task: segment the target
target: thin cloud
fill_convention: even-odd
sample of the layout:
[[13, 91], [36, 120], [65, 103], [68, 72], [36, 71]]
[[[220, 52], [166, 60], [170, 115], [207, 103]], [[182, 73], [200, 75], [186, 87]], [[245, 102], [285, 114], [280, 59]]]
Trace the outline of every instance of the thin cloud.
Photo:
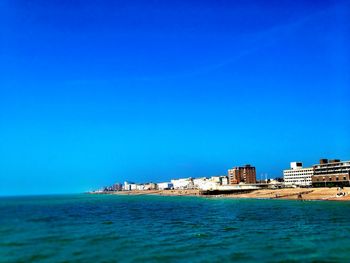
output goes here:
[[281, 39], [289, 37], [292, 33], [296, 31], [301, 27], [311, 21], [322, 18], [325, 15], [336, 8], [340, 6], [334, 7], [335, 6], [328, 8], [303, 17], [293, 22], [286, 24], [279, 25], [275, 26], [263, 31], [250, 34], [245, 36], [243, 42], [252, 47], [240, 50], [239, 53], [232, 55], [227, 55], [228, 59], [222, 59], [220, 62], [202, 67], [196, 69], [189, 72], [185, 72], [178, 74], [165, 75], [161, 76], [147, 77], [140, 77], [144, 80], [165, 79], [173, 79], [184, 78], [202, 75], [211, 72], [215, 71], [226, 66], [230, 65], [234, 63], [243, 57], [254, 53], [260, 50], [273, 45], [280, 41]]

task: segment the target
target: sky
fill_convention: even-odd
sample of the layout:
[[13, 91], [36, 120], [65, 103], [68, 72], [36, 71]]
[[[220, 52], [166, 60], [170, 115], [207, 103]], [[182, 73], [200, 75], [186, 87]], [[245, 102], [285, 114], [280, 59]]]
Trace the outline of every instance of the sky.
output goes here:
[[224, 175], [230, 167], [248, 164], [256, 166], [258, 177], [280, 177], [291, 161], [302, 161], [306, 167], [315, 164], [322, 158], [350, 159], [350, 3], [346, 1], [259, 1], [191, 0], [163, 1], [147, 0], [85, 1], [3, 0], [0, 4], [0, 195], [19, 195], [81, 192], [123, 181], [146, 182], [168, 181], [173, 178]]

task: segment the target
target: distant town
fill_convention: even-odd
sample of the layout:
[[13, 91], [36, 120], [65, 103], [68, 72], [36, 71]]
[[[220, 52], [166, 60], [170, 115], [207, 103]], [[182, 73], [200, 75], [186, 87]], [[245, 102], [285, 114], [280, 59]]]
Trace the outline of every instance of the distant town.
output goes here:
[[338, 159], [327, 160], [329, 159], [321, 159], [318, 164], [308, 167], [303, 167], [303, 162], [291, 162], [289, 169], [283, 170], [283, 177], [273, 179], [257, 180], [256, 175], [256, 168], [251, 165], [238, 166], [228, 170], [227, 175], [214, 176], [210, 177], [192, 178], [185, 178], [173, 179], [168, 182], [148, 183], [135, 183], [126, 181], [122, 184], [118, 183], [93, 191], [93, 193], [103, 193], [123, 191], [139, 191], [162, 190], [198, 190], [203, 194], [211, 194], [230, 193], [270, 188], [271, 189], [292, 188], [335, 187], [342, 188], [350, 185], [350, 161], [341, 161]]

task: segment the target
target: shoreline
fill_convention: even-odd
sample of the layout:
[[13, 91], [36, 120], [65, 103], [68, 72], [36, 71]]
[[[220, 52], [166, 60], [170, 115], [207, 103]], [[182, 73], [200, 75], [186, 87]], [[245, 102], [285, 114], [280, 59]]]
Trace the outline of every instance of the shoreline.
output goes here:
[[345, 193], [345, 196], [337, 197], [338, 189], [335, 187], [331, 188], [295, 188], [273, 189], [266, 189], [254, 190], [248, 193], [244, 193], [209, 195], [204, 195], [200, 194], [200, 190], [162, 190], [128, 191], [106, 192], [93, 192], [89, 194], [123, 195], [147, 195], [170, 196], [194, 196], [198, 197], [219, 198], [246, 199], [276, 199], [289, 200], [312, 201], [350, 201], [350, 196], [348, 193], [350, 192], [350, 188], [348, 186], [341, 191]]

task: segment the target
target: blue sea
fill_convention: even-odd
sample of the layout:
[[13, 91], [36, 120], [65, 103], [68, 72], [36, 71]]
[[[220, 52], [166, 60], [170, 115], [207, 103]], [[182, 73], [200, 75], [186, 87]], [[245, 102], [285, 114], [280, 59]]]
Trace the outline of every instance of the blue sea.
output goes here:
[[0, 197], [0, 262], [226, 262], [350, 262], [350, 202], [325, 202], [319, 201], [311, 202], [279, 200], [246, 200], [192, 197], [135, 196], [97, 195], [75, 195], [24, 197]]

